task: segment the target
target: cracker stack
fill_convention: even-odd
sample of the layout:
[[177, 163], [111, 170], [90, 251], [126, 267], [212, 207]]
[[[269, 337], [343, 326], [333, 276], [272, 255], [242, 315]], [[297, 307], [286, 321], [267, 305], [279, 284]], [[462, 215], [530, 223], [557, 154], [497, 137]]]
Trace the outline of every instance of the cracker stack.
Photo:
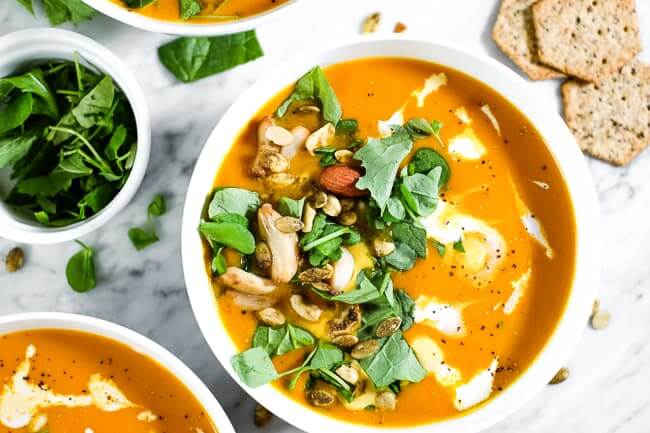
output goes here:
[[641, 50], [638, 23], [634, 0], [503, 0], [493, 30], [493, 38], [502, 51], [533, 80], [570, 76], [562, 85], [565, 119], [585, 153], [617, 165], [627, 164], [650, 143], [650, 67], [634, 59]]

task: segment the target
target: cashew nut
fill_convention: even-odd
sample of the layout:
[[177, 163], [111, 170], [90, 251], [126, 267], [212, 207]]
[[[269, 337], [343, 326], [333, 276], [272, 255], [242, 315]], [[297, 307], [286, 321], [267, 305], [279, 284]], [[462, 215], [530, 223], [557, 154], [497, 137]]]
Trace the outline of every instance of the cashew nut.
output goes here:
[[270, 296], [256, 295], [245, 294], [234, 290], [226, 290], [225, 296], [229, 297], [234, 304], [246, 311], [259, 311], [271, 307], [276, 303], [276, 299]]
[[322, 312], [320, 308], [317, 305], [305, 303], [304, 298], [298, 294], [294, 294], [289, 298], [290, 304], [296, 313], [302, 318], [307, 321], [314, 322], [318, 320]]
[[228, 267], [225, 273], [222, 274], [218, 279], [219, 282], [225, 286], [243, 293], [254, 295], [261, 295], [268, 294], [274, 291], [276, 287], [273, 282], [237, 267]]
[[335, 126], [331, 123], [327, 123], [322, 127], [311, 134], [307, 139], [305, 144], [308, 151], [311, 155], [315, 155], [314, 150], [319, 147], [327, 146], [330, 140], [334, 137], [335, 133]]
[[282, 147], [290, 145], [293, 142], [294, 138], [291, 132], [284, 128], [276, 125], [272, 125], [266, 129], [265, 134], [265, 138], [266, 138], [275, 144]]
[[291, 133], [293, 137], [293, 140], [291, 144], [282, 147], [281, 151], [282, 155], [288, 159], [292, 159], [296, 154], [299, 150], [303, 148], [307, 139], [311, 132], [306, 128], [302, 126], [297, 126], [291, 129]]

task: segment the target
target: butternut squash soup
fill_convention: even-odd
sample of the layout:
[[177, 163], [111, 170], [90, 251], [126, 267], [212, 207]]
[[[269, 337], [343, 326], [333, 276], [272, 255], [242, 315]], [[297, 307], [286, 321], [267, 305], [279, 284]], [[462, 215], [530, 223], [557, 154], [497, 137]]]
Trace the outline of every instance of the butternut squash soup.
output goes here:
[[205, 240], [206, 263], [224, 326], [241, 351], [230, 362], [245, 385], [255, 387], [270, 383], [292, 398], [330, 417], [373, 426], [401, 426], [423, 424], [458, 416], [495, 396], [525, 371], [550, 337], [565, 307], [574, 272], [575, 222], [566, 185], [541, 136], [516, 108], [488, 87], [458, 71], [435, 64], [401, 58], [370, 58], [309, 70], [296, 84], [265, 104], [246, 125], [222, 163], [199, 230]]
[[260, 14], [287, 2], [289, 0], [109, 0], [132, 11], [156, 19], [168, 21], [177, 21], [197, 23], [212, 23], [222, 21], [231, 21]]
[[0, 433], [73, 433], [152, 433], [175, 432], [217, 433], [217, 429], [194, 396], [175, 376], [152, 359], [120, 343], [94, 334], [58, 329], [43, 329], [11, 333], [0, 337]]

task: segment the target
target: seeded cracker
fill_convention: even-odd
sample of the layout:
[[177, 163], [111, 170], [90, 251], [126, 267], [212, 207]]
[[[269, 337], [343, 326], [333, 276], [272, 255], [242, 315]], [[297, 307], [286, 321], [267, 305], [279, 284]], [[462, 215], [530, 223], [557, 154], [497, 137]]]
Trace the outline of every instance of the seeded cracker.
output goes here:
[[636, 61], [622, 69], [620, 73], [606, 80], [598, 86], [591, 83], [586, 83], [575, 80], [567, 80], [562, 86], [562, 90], [565, 120], [573, 132], [583, 151], [593, 156], [617, 165], [627, 164], [640, 152], [647, 147], [650, 141], [650, 66]]
[[499, 48], [532, 80], [540, 80], [561, 77], [562, 73], [558, 71], [540, 63], [537, 54], [537, 46], [532, 19], [532, 5], [537, 0], [502, 0], [501, 6], [492, 31], [492, 37]]
[[539, 60], [544, 63], [568, 74], [587, 81], [598, 83], [615, 73], [634, 58], [641, 51], [638, 23], [634, 0], [542, 0], [532, 6], [534, 27], [537, 39]]

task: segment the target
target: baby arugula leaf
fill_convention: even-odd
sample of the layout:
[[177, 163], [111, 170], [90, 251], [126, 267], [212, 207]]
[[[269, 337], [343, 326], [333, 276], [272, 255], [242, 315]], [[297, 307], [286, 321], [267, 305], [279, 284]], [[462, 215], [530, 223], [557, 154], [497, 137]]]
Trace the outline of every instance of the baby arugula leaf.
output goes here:
[[254, 388], [261, 386], [278, 378], [278, 374], [267, 352], [261, 347], [255, 347], [231, 357], [231, 365], [242, 381], [247, 385]]
[[255, 250], [255, 238], [248, 228], [238, 223], [230, 222], [204, 222], [199, 225], [199, 230], [201, 234], [211, 241], [234, 249], [243, 254], [252, 254]]
[[23, 93], [8, 103], [0, 113], [0, 135], [1, 135], [9, 131], [22, 125], [32, 113], [33, 105], [33, 98], [31, 93]]
[[286, 216], [290, 216], [301, 219], [305, 201], [304, 197], [298, 200], [296, 200], [286, 197], [281, 197], [278, 202], [278, 211], [281, 215]]
[[391, 193], [399, 165], [412, 149], [413, 141], [407, 131], [402, 127], [396, 126], [392, 135], [381, 139], [369, 138], [367, 144], [354, 154], [354, 158], [361, 161], [361, 165], [365, 168], [365, 174], [356, 183], [356, 188], [368, 190], [382, 213], [385, 208]]
[[408, 166], [408, 172], [411, 176], [416, 173], [428, 173], [435, 168], [440, 167], [440, 177], [438, 183], [439, 189], [445, 186], [450, 176], [450, 169], [445, 159], [438, 153], [434, 149], [424, 147], [417, 150], [414, 154]]
[[93, 256], [94, 252], [94, 249], [79, 241], [75, 241], [82, 247], [82, 250], [73, 255], [69, 260], [66, 267], [66, 278], [71, 288], [78, 292], [87, 292], [96, 287], [96, 281]]
[[35, 14], [32, 2], [32, 0], [17, 0], [19, 4], [21, 4], [26, 9], [33, 15]]
[[136, 226], [128, 230], [128, 236], [135, 248], [139, 251], [158, 241], [159, 239], [153, 217], [158, 217], [163, 215], [166, 211], [166, 203], [163, 194], [157, 194], [148, 206], [147, 213], [147, 217], [148, 229], [143, 229]]
[[0, 87], [6, 92], [10, 92], [14, 87], [25, 93], [31, 93], [38, 96], [43, 101], [41, 113], [55, 119], [59, 117], [59, 111], [55, 97], [50, 87], [46, 81], [40, 68], [35, 68], [22, 75], [0, 79]]
[[255, 192], [240, 188], [227, 187], [218, 189], [214, 192], [213, 197], [208, 207], [208, 217], [213, 220], [217, 215], [225, 213], [232, 213], [239, 214], [248, 218], [256, 212], [260, 205], [259, 195]]
[[324, 119], [336, 126], [341, 118], [342, 112], [341, 106], [334, 91], [328, 81], [323, 70], [320, 66], [315, 66], [298, 80], [293, 91], [289, 96], [277, 109], [275, 113], [277, 117], [283, 117], [291, 104], [298, 101], [313, 100], [320, 104]]
[[247, 31], [241, 33], [211, 37], [184, 37], [176, 39], [158, 48], [158, 55], [161, 62], [178, 80], [188, 83], [228, 70], [261, 57], [263, 52], [254, 31]]
[[302, 347], [313, 345], [315, 341], [314, 337], [308, 332], [300, 328], [287, 323], [286, 325], [276, 328], [261, 325], [257, 327], [253, 336], [252, 347], [262, 347], [271, 356], [282, 355]]
[[90, 128], [94, 126], [108, 113], [112, 106], [115, 93], [115, 87], [110, 77], [106, 75], [102, 79], [91, 91], [86, 94], [72, 110], [72, 114], [79, 125], [85, 128]]
[[407, 381], [415, 383], [419, 382], [426, 376], [426, 372], [417, 359], [413, 351], [403, 337], [399, 330], [386, 339], [381, 340], [382, 344], [381, 348], [371, 356], [360, 361], [362, 367], [375, 386], [379, 388], [386, 387], [396, 381]]
[[33, 145], [39, 138], [42, 133], [42, 128], [30, 128], [22, 133], [14, 134], [10, 136], [0, 136], [0, 168], [6, 167], [15, 164], [28, 154]]
[[51, 25], [56, 26], [69, 21], [75, 24], [82, 22], [91, 18], [94, 14], [94, 9], [93, 9], [85, 4], [80, 0], [42, 0], [43, 6], [46, 14]]

